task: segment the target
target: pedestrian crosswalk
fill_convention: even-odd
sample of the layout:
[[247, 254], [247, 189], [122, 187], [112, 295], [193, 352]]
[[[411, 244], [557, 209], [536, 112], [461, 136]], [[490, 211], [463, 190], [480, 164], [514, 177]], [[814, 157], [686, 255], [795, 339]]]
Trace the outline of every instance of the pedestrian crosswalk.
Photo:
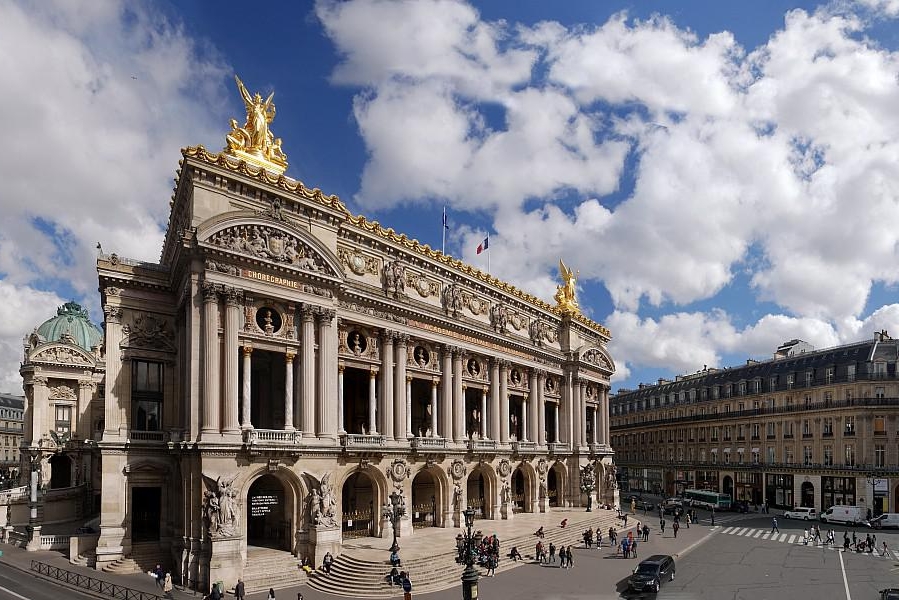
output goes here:
[[[717, 526], [712, 529], [718, 533], [755, 539], [790, 544], [796, 544], [815, 548], [831, 550], [842, 550], [842, 545], [829, 545], [813, 541], [805, 542], [803, 534], [799, 533], [781, 533], [775, 530], [736, 526], [722, 527]], [[879, 551], [872, 553], [851, 553], [874, 558], [884, 558]], [[890, 555], [899, 561], [899, 551], [889, 551]]]

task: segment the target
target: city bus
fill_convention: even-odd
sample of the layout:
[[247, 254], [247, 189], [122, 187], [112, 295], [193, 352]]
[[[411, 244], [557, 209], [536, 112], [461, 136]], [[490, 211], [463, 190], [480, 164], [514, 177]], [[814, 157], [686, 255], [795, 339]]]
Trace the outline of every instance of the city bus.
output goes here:
[[692, 506], [709, 509], [714, 508], [717, 510], [729, 510], [731, 506], [732, 500], [730, 495], [711, 491], [693, 489], [689, 489], [684, 492], [684, 497]]

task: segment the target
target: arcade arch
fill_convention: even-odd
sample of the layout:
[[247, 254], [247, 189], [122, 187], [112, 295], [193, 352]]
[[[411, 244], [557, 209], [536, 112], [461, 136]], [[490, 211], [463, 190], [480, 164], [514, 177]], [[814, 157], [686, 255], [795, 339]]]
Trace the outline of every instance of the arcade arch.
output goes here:
[[343, 539], [381, 535], [380, 511], [387, 501], [387, 482], [383, 475], [378, 471], [372, 468], [360, 468], [348, 473], [341, 487], [341, 527]]
[[534, 486], [535, 482], [534, 478], [534, 474], [527, 463], [521, 463], [513, 472], [510, 479], [513, 513], [526, 512], [534, 512], [533, 498], [536, 496]]
[[497, 493], [495, 479], [492, 472], [483, 465], [477, 465], [468, 476], [466, 484], [466, 506], [475, 510], [475, 517], [481, 519], [495, 519], [494, 506]]
[[547, 471], [547, 491], [549, 498], [549, 503], [550, 507], [558, 507], [565, 506], [566, 499], [565, 494], [566, 473], [564, 468], [558, 461]]
[[414, 477], [411, 484], [411, 497], [412, 507], [411, 512], [413, 528], [443, 526], [443, 516], [447, 512], [444, 507], [448, 497], [446, 481], [439, 469], [431, 467], [427, 467], [420, 470]]

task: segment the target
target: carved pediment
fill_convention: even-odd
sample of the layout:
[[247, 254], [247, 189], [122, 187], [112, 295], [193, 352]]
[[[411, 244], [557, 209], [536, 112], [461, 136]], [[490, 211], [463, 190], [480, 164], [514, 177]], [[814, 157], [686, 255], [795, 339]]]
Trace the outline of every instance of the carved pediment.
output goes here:
[[608, 356], [601, 350], [597, 348], [589, 348], [581, 354], [581, 361], [593, 365], [606, 370], [615, 370]]
[[65, 384], [54, 385], [49, 386], [49, 399], [77, 400], [77, 396], [75, 390], [71, 387]]
[[70, 346], [52, 345], [47, 347], [39, 348], [31, 357], [31, 362], [40, 362], [56, 364], [73, 365], [93, 365], [94, 361], [92, 357], [84, 351], [79, 348]]
[[331, 276], [338, 276], [330, 264], [317, 250], [294, 234], [274, 226], [250, 224], [244, 224], [225, 228], [215, 233], [207, 240], [210, 244], [232, 252], [292, 267], [299, 270], [320, 273]]

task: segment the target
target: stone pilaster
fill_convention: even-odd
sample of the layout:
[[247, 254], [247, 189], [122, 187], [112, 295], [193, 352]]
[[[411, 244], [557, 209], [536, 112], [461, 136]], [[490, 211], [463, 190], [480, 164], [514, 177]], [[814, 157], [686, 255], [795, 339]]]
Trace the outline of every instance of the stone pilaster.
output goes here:
[[218, 326], [219, 322], [219, 287], [209, 282], [203, 282], [202, 289], [204, 302], [203, 309], [204, 345], [203, 411], [201, 433], [201, 439], [208, 441], [220, 439], [220, 387], [219, 383], [220, 371]]
[[[124, 337], [122, 326], [123, 308], [108, 304], [104, 306], [106, 358], [106, 387], [104, 401], [104, 439], [118, 439], [121, 435], [120, 428], [122, 424], [120, 407], [124, 399], [122, 395], [124, 391], [120, 382], [127, 377], [129, 385], [128, 393], [130, 397], [130, 363], [122, 362], [121, 343]], [[38, 417], [36, 411], [33, 416]]]
[[409, 336], [404, 334], [396, 334], [394, 347], [396, 356], [394, 373], [395, 379], [393, 388], [394, 438], [398, 441], [405, 441], [410, 435], [411, 430], [407, 425], [407, 410], [412, 408], [406, 404], [411, 404], [411, 399], [407, 397], [406, 378], [407, 348]]
[[315, 375], [316, 371], [315, 354], [315, 314], [311, 307], [303, 306], [301, 310], [301, 384], [302, 394], [300, 400], [301, 409], [300, 414], [300, 428], [302, 429], [304, 438], [312, 438], [316, 436], [316, 417], [315, 413], [316, 399], [316, 384]]
[[239, 357], [238, 336], [240, 322], [241, 308], [243, 304], [243, 294], [241, 290], [229, 287], [222, 290], [225, 303], [224, 336], [224, 358], [223, 362], [224, 380], [224, 398], [223, 431], [226, 435], [237, 437], [240, 431], [239, 418], [239, 371], [238, 361]]

